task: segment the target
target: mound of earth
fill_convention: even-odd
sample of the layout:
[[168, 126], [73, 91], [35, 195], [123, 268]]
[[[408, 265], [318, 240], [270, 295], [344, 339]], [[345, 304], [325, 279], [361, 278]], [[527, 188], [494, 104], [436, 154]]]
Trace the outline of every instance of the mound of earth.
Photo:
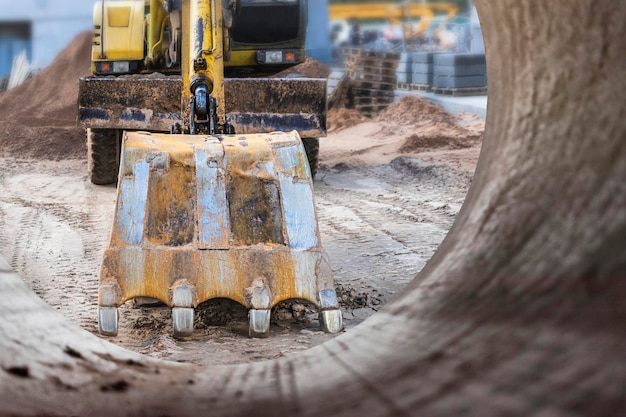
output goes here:
[[332, 138], [322, 138], [320, 160], [323, 167], [370, 165], [383, 165], [391, 163], [396, 157], [434, 157], [433, 152], [437, 152], [436, 158], [450, 159], [452, 165], [458, 165], [462, 170], [473, 171], [474, 166], [460, 166], [459, 161], [468, 160], [474, 161], [480, 148], [484, 124], [483, 120], [474, 115], [466, 114], [452, 115], [438, 104], [418, 96], [405, 96], [382, 111], [376, 118], [363, 120], [356, 110], [345, 109], [328, 111], [328, 131], [333, 133]]
[[288, 76], [292, 74], [300, 74], [306, 77], [313, 78], [326, 78], [330, 75], [331, 71], [329, 67], [311, 58], [307, 57], [303, 63], [294, 66], [280, 72], [274, 75], [278, 77], [283, 77]]
[[79, 78], [90, 74], [90, 54], [93, 36], [91, 32], [84, 32], [76, 37], [56, 58], [51, 64], [19, 86], [0, 95], [0, 155], [4, 157], [35, 158], [58, 160], [59, 159], [84, 157], [86, 152], [84, 130], [77, 127], [76, 118], [77, 114], [78, 82]]
[[338, 109], [334, 108], [329, 110], [327, 114], [327, 128], [328, 132], [336, 132], [353, 126], [368, 120], [368, 117], [362, 114], [355, 109], [340, 108]]
[[405, 125], [423, 125], [421, 124], [455, 126], [452, 116], [440, 105], [434, 102], [418, 96], [410, 95], [404, 97], [400, 100], [390, 105], [378, 114], [377, 119], [384, 122]]
[[480, 136], [472, 135], [468, 135], [461, 131], [461, 134], [451, 134], [447, 135], [437, 134], [413, 134], [406, 138], [402, 146], [400, 147], [399, 152], [404, 153], [410, 153], [424, 150], [441, 148], [452, 149], [458, 149], [471, 147], [480, 142]]
[[378, 121], [413, 127], [413, 129], [398, 150], [401, 153], [410, 153], [439, 148], [456, 149], [471, 147], [481, 142], [482, 130], [479, 126], [476, 130], [471, 123], [475, 123], [469, 115], [455, 116], [447, 112], [441, 105], [418, 96], [406, 96], [394, 103], [381, 112], [378, 117]]

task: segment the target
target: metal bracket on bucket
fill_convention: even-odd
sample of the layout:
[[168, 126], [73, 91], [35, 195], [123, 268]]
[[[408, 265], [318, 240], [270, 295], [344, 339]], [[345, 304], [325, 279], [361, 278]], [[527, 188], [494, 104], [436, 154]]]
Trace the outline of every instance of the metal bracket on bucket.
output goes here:
[[172, 307], [174, 335], [180, 338], [193, 333], [193, 308], [211, 298], [224, 297], [237, 301], [249, 309], [249, 334], [253, 337], [268, 336], [271, 308], [281, 301], [294, 298], [310, 301], [320, 309], [320, 324], [325, 331], [335, 333], [343, 328], [327, 255], [322, 250], [317, 224], [310, 171], [300, 137], [296, 132], [263, 134], [214, 136], [153, 134], [145, 132], [126, 132], [124, 138], [115, 217], [109, 247], [105, 252], [100, 273], [99, 296], [99, 328], [103, 335], [117, 334], [117, 307], [135, 297], [153, 297]]

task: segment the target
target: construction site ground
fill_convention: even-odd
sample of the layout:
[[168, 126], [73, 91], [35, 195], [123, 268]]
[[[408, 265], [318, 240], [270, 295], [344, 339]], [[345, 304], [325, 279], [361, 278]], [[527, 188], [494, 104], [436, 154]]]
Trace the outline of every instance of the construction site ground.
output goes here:
[[[484, 121], [472, 114], [450, 114], [438, 105], [414, 95], [400, 100], [370, 120], [347, 108], [329, 111], [329, 136], [320, 140], [320, 169], [314, 186], [322, 242], [330, 257], [346, 330], [350, 331], [386, 304], [413, 278], [402, 271], [422, 269], [444, 238], [462, 204], [472, 178], [481, 145]], [[101, 256], [108, 243], [116, 195], [115, 186], [95, 186], [88, 181], [83, 131], [75, 126], [76, 79], [88, 74], [89, 35], [77, 38], [51, 65], [19, 87], [0, 96], [0, 253], [38, 295], [77, 325], [97, 334], [97, 286]], [[196, 311], [194, 336], [180, 341], [171, 337], [171, 310], [163, 306], [140, 306], [130, 301], [120, 308], [120, 334], [108, 340], [129, 349], [166, 360], [204, 364], [229, 364], [271, 359], [307, 349], [335, 336], [320, 331], [314, 306], [297, 300], [281, 303], [275, 310], [269, 339], [247, 338], [247, 312], [242, 306], [223, 298], [204, 303]], [[30, 112], [33, 88], [57, 99], [38, 104], [38, 112]]]

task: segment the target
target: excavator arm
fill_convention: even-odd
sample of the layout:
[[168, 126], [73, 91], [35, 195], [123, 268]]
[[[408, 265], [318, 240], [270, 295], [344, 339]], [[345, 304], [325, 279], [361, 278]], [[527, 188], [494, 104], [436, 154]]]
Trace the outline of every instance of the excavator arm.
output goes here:
[[[100, 273], [98, 311], [100, 332], [105, 335], [117, 335], [118, 307], [126, 301], [138, 297], [153, 297], [172, 307], [174, 337], [187, 337], [193, 332], [194, 308], [206, 300], [223, 297], [237, 301], [249, 309], [249, 336], [266, 337], [269, 333], [271, 308], [281, 301], [293, 298], [308, 300], [320, 309], [320, 326], [329, 333], [342, 330], [342, 318], [333, 284], [328, 258], [322, 248], [314, 204], [312, 178], [303, 144], [297, 131], [244, 134], [233, 130], [255, 130], [255, 124], [240, 118], [236, 124], [228, 121], [224, 76], [224, 27], [221, 1], [184, 0], [182, 4], [183, 49], [180, 123], [176, 123], [172, 133], [124, 131], [122, 143], [116, 209], [109, 247], [104, 254]], [[239, 93], [253, 98], [257, 90], [256, 79], [239, 80]], [[258, 120], [260, 126], [273, 123], [270, 116]], [[273, 79], [280, 90], [281, 79]]]
[[226, 122], [224, 84], [224, 33], [222, 1], [190, 0], [183, 0], [183, 26], [190, 29], [183, 34], [183, 47], [182, 76], [183, 83], [181, 107], [182, 105], [183, 131], [193, 134], [200, 133], [234, 133], [234, 128]]

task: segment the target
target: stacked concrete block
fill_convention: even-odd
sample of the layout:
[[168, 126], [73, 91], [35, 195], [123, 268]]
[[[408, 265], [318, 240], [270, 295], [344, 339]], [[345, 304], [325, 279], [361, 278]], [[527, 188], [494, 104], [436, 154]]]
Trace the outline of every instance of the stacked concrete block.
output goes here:
[[434, 58], [437, 53], [431, 52], [417, 52], [412, 54], [412, 79], [413, 89], [417, 89], [418, 86], [428, 87], [432, 86], [434, 73]]
[[433, 83], [434, 67], [434, 56], [437, 52], [410, 52], [408, 53], [402, 53], [398, 69], [398, 88], [406, 90], [416, 90], [429, 91]]
[[398, 86], [402, 88], [409, 89], [404, 87], [411, 83], [412, 77], [412, 53], [404, 52], [402, 54], [401, 52], [396, 74]]
[[485, 54], [478, 54], [464, 53], [462, 54], [437, 54], [434, 58], [433, 90], [435, 93], [446, 94], [481, 93], [486, 92], [487, 80]]
[[349, 99], [351, 106], [363, 114], [373, 116], [393, 102], [397, 79], [396, 73], [401, 53], [361, 49], [348, 49], [344, 51], [346, 69], [350, 82]]

